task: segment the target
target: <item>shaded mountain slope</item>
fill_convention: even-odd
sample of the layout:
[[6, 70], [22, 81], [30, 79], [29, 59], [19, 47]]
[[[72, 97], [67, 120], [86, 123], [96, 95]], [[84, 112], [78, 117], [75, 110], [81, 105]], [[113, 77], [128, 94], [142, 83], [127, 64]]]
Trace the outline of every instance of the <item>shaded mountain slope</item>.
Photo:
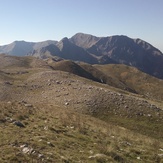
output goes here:
[[[99, 63], [104, 64], [112, 63], [108, 60], [112, 58], [112, 62], [124, 64], [136, 67], [142, 71], [151, 75], [155, 76], [159, 78], [163, 78], [163, 71], [162, 73], [163, 65], [163, 54], [157, 49], [150, 44], [140, 39], [132, 39], [126, 36], [121, 36], [101, 37], [97, 38], [97, 37], [85, 34], [79, 33], [72, 37], [70, 40], [72, 40], [74, 44], [76, 43], [78, 45], [85, 48], [87, 52], [91, 53], [92, 54], [98, 58]], [[84, 43], [80, 45], [79, 43], [80, 42], [82, 43], [81, 39], [87, 43], [85, 45]]]
[[161, 78], [163, 77], [162, 71], [161, 71], [163, 67], [163, 55], [159, 50], [155, 48], [151, 45], [144, 41], [139, 39], [135, 40], [125, 36], [111, 36], [113, 37], [109, 37], [101, 38], [100, 40], [87, 50], [89, 52], [94, 54], [98, 56], [108, 56], [112, 59], [116, 61], [118, 63], [120, 63], [136, 67], [142, 71], [151, 75]]
[[28, 53], [28, 56], [32, 56], [43, 59], [50, 58], [57, 56], [60, 56], [61, 53], [60, 50], [56, 45], [52, 44], [45, 47], [41, 48], [40, 48], [36, 50], [31, 51], [33, 52]]
[[163, 89], [162, 84], [163, 86], [163, 81], [151, 76], [144, 73], [135, 68], [128, 66], [119, 64], [113, 65], [114, 64], [104, 65], [92, 65], [84, 63], [75, 63], [71, 61], [64, 61], [64, 60], [60, 62], [51, 62], [49, 65], [54, 68], [53, 69], [67, 72], [75, 74], [79, 76], [99, 82], [117, 88], [141, 95], [147, 98], [162, 101], [163, 95]]
[[107, 84], [116, 88], [119, 88], [123, 90], [127, 90], [131, 92], [136, 93], [136, 92], [126, 85], [119, 80], [118, 80], [107, 75], [98, 69], [93, 66], [89, 64], [83, 63], [76, 63], [69, 60], [63, 60], [58, 62], [52, 61], [48, 62], [49, 65], [55, 70], [59, 70], [75, 74], [76, 75], [89, 79], [93, 80], [94, 81], [102, 83]]
[[113, 78], [107, 74], [102, 72], [101, 70], [92, 65], [84, 63], [80, 63], [80, 66], [85, 70], [91, 74], [96, 78], [102, 83], [107, 84], [116, 88], [120, 88], [120, 89], [129, 91], [135, 93], [136, 93], [134, 89], [132, 89], [119, 80], [118, 80], [115, 78]]
[[77, 33], [69, 39], [64, 37], [60, 42], [54, 41], [50, 41], [52, 40], [37, 43], [21, 41], [16, 41], [11, 44], [0, 47], [0, 53], [6, 53], [6, 54], [22, 56], [27, 55], [32, 55], [36, 57], [44, 59], [50, 57], [59, 57], [65, 59], [69, 59], [75, 61], [80, 61], [85, 62], [91, 64], [123, 64], [135, 67], [144, 72], [158, 78], [163, 78], [163, 56], [162, 52], [150, 44], [140, 39], [133, 39], [126, 36], [121, 35], [117, 35], [108, 37], [97, 37], [92, 35], [81, 33]]
[[52, 61], [48, 64], [55, 70], [59, 70], [75, 74], [76, 75], [99, 82], [104, 84], [108, 84], [110, 86], [124, 90], [141, 95], [145, 96], [147, 98], [159, 100], [160, 100], [160, 102], [163, 97], [163, 89], [162, 84], [163, 86], [163, 81], [148, 75], [142, 72], [135, 68], [124, 65], [119, 64], [113, 65], [112, 64], [106, 65], [92, 65], [84, 63], [75, 63], [71, 61], [66, 61], [64, 60], [57, 62]]
[[100, 82], [102, 81], [98, 78], [97, 78], [88, 71], [87, 71], [81, 67], [81, 66], [76, 63], [69, 60], [62, 60], [64, 61], [56, 62], [52, 62], [48, 64], [55, 70], [59, 70], [75, 74], [76, 75], [89, 79], [99, 82]]
[[75, 45], [76, 44], [71, 43], [68, 38], [65, 38], [61, 40], [57, 45], [61, 52], [61, 57], [65, 59], [68, 59], [76, 61], [80, 61], [87, 62], [92, 64], [97, 63], [97, 60], [83, 49], [83, 48], [80, 47]]
[[77, 46], [74, 44], [70, 42], [68, 38], [64, 38], [55, 45], [50, 45], [39, 49], [32, 52], [27, 55], [29, 55], [41, 58], [45, 58], [58, 56], [58, 57], [75, 61], [79, 61], [88, 62], [92, 64], [99, 62], [97, 60], [97, 59], [92, 56], [88, 53], [82, 48]]
[[142, 72], [135, 68], [129, 66], [118, 64], [119, 65], [114, 65], [110, 64], [112, 65], [94, 65], [94, 66], [105, 74], [109, 76], [113, 79], [115, 79], [123, 83], [129, 87], [130, 89], [134, 90], [139, 94], [145, 96], [146, 98], [155, 99], [162, 101], [163, 97], [163, 80], [158, 79]]

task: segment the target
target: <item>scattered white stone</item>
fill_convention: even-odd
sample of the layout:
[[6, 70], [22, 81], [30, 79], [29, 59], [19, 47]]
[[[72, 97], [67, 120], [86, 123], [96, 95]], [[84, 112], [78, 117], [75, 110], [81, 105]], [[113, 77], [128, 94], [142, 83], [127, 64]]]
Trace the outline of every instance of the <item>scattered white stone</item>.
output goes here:
[[106, 157], [106, 155], [102, 154], [97, 154], [87, 157], [90, 159], [95, 158], [99, 158]]
[[132, 144], [128, 142], [125, 143], [130, 146], [132, 145]]
[[85, 152], [81, 150], [78, 152], [82, 153]]
[[159, 150], [163, 152], [163, 149], [160, 148]]
[[159, 157], [163, 157], [163, 154], [158, 154]]
[[46, 126], [45, 125], [44, 130], [48, 130], [48, 126]]
[[27, 153], [31, 150], [27, 147], [26, 147], [22, 149], [23, 154], [24, 153]]
[[22, 150], [23, 153], [28, 154], [32, 154], [30, 153], [34, 152], [33, 148], [26, 147], [25, 146]]
[[32, 154], [35, 154], [37, 152], [35, 151], [33, 149]]
[[66, 102], [65, 104], [66, 106], [69, 105], [69, 102]]
[[19, 147], [21, 148], [27, 147], [27, 144], [24, 144]]
[[51, 142], [47, 142], [48, 145], [54, 147], [54, 146]]
[[60, 156], [61, 158], [61, 159], [65, 160], [66, 158], [64, 156]]
[[14, 122], [14, 120], [12, 118], [8, 117], [6, 117], [5, 120], [7, 120], [9, 122]]
[[25, 107], [32, 107], [32, 104], [24, 104]]
[[88, 152], [91, 154], [95, 153], [91, 150]]
[[71, 129], [74, 129], [74, 126], [70, 126]]
[[41, 158], [45, 155], [42, 154], [38, 154], [38, 158]]
[[49, 155], [53, 155], [53, 153], [49, 152], [46, 153]]
[[137, 159], [140, 160], [140, 157], [138, 155]]

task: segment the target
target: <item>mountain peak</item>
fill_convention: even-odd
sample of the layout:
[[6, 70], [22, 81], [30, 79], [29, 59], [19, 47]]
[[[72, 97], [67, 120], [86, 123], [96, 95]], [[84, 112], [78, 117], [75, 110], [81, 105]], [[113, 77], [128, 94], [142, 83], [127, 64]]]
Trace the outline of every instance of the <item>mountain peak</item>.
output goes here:
[[70, 38], [70, 41], [78, 46], [82, 47], [83, 48], [88, 48], [97, 42], [100, 38], [101, 37], [97, 37], [89, 34], [80, 33], [78, 33], [76, 34]]
[[65, 37], [60, 41], [65, 42], [69, 42], [69, 39], [66, 37]]
[[[14, 55], [22, 56], [27, 54], [33, 51], [32, 55], [42, 58], [52, 56], [58, 56], [67, 59], [86, 62], [92, 64], [100, 64], [117, 63], [124, 64], [136, 67], [140, 70], [151, 75], [155, 76], [159, 78], [163, 78], [163, 71], [162, 73], [163, 65], [163, 54], [156, 48], [150, 44], [140, 39], [133, 39], [127, 36], [123, 35], [116, 35], [105, 37], [97, 37], [90, 34], [81, 33], [77, 33], [69, 39], [66, 37], [58, 42], [54, 41], [48, 41], [37, 43], [27, 42], [23, 41], [15, 41], [14, 43], [4, 46], [0, 47], [0, 53], [4, 53]], [[56, 46], [48, 46], [52, 44]]]
[[26, 41], [22, 40], [17, 40], [12, 43], [26, 43]]

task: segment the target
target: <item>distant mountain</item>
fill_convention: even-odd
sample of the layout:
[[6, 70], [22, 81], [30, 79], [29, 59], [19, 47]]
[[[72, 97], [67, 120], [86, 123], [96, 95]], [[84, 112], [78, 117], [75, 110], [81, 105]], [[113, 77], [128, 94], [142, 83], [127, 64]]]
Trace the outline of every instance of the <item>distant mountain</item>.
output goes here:
[[71, 42], [70, 41], [68, 38], [65, 38], [61, 40], [57, 45], [57, 46], [60, 50], [61, 51], [61, 55], [59, 55], [63, 58], [72, 60], [76, 61], [80, 61], [87, 62], [93, 64], [97, 63], [97, 59], [91, 55], [86, 51], [82, 48], [76, 45]]
[[16, 41], [10, 44], [2, 46], [0, 46], [0, 53], [3, 53], [15, 56], [24, 56], [28, 54], [30, 52], [36, 49], [42, 48], [51, 44], [56, 44], [57, 42], [58, 41], [54, 41], [48, 40], [49, 41], [37, 42], [39, 43], [30, 42], [20, 41]]
[[163, 78], [163, 53], [154, 47], [150, 44], [140, 39], [133, 39], [123, 35], [119, 36], [118, 35], [109, 37], [98, 37], [87, 34], [78, 33], [69, 39], [64, 37], [60, 42], [54, 41], [48, 41], [37, 43], [32, 43], [21, 41], [17, 41], [11, 44], [0, 47], [0, 53], [6, 53], [12, 55], [19, 55], [17, 56], [29, 55], [44, 59], [50, 57], [52, 58], [57, 56], [58, 57], [75, 61], [80, 61], [85, 62], [91, 64], [123, 64], [135, 67], [144, 72], [159, 78]]
[[35, 56], [35, 57], [44, 59], [54, 56], [60, 56], [60, 52], [59, 48], [55, 45], [54, 44], [50, 44], [50, 45], [40, 48], [39, 48], [36, 50], [34, 50], [28, 53], [27, 55], [30, 56]]
[[96, 43], [96, 42], [100, 40], [101, 37], [97, 37], [92, 35], [80, 33], [75, 34], [72, 38], [71, 36], [70, 40], [71, 42], [78, 46], [86, 49], [90, 47]]
[[98, 63], [98, 60], [89, 53], [82, 48], [74, 44], [67, 38], [64, 38], [55, 45], [49, 45], [45, 47], [41, 48], [37, 49], [39, 50], [34, 50], [34, 51], [28, 54], [29, 55], [41, 58], [46, 58], [50, 57], [57, 56], [61, 58], [67, 59], [75, 61], [80, 61], [87, 62], [93, 64]]
[[2, 46], [0, 48], [0, 53], [5, 53], [11, 55], [22, 56], [26, 55], [29, 51], [33, 50], [34, 43], [30, 42], [20, 41], [16, 41], [8, 45]]
[[[163, 54], [157, 49], [148, 43], [142, 40], [138, 39], [132, 39], [126, 36], [114, 36], [110, 37], [105, 37], [98, 40], [95, 44], [85, 50], [90, 53], [95, 55], [98, 57], [107, 57], [110, 58], [118, 63], [123, 64], [124, 64], [136, 67], [142, 71], [144, 72], [160, 78], [163, 78], [163, 71], [162, 73], [163, 65]], [[107, 58], [105, 60], [101, 62], [101, 59], [100, 62], [102, 64], [107, 63]]]

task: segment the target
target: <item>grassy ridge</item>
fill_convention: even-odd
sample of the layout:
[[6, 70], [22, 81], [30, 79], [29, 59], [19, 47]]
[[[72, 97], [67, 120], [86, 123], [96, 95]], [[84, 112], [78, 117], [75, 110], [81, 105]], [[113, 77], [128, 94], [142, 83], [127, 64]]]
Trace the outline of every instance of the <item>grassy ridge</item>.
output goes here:
[[145, 98], [155, 100], [162, 102], [163, 96], [163, 80], [159, 79], [156, 78], [142, 72], [135, 68], [124, 65], [96, 65], [94, 66], [105, 74], [116, 80], [123, 83], [128, 86], [131, 90], [136, 90], [134, 91], [138, 93], [137, 94], [143, 95]]

